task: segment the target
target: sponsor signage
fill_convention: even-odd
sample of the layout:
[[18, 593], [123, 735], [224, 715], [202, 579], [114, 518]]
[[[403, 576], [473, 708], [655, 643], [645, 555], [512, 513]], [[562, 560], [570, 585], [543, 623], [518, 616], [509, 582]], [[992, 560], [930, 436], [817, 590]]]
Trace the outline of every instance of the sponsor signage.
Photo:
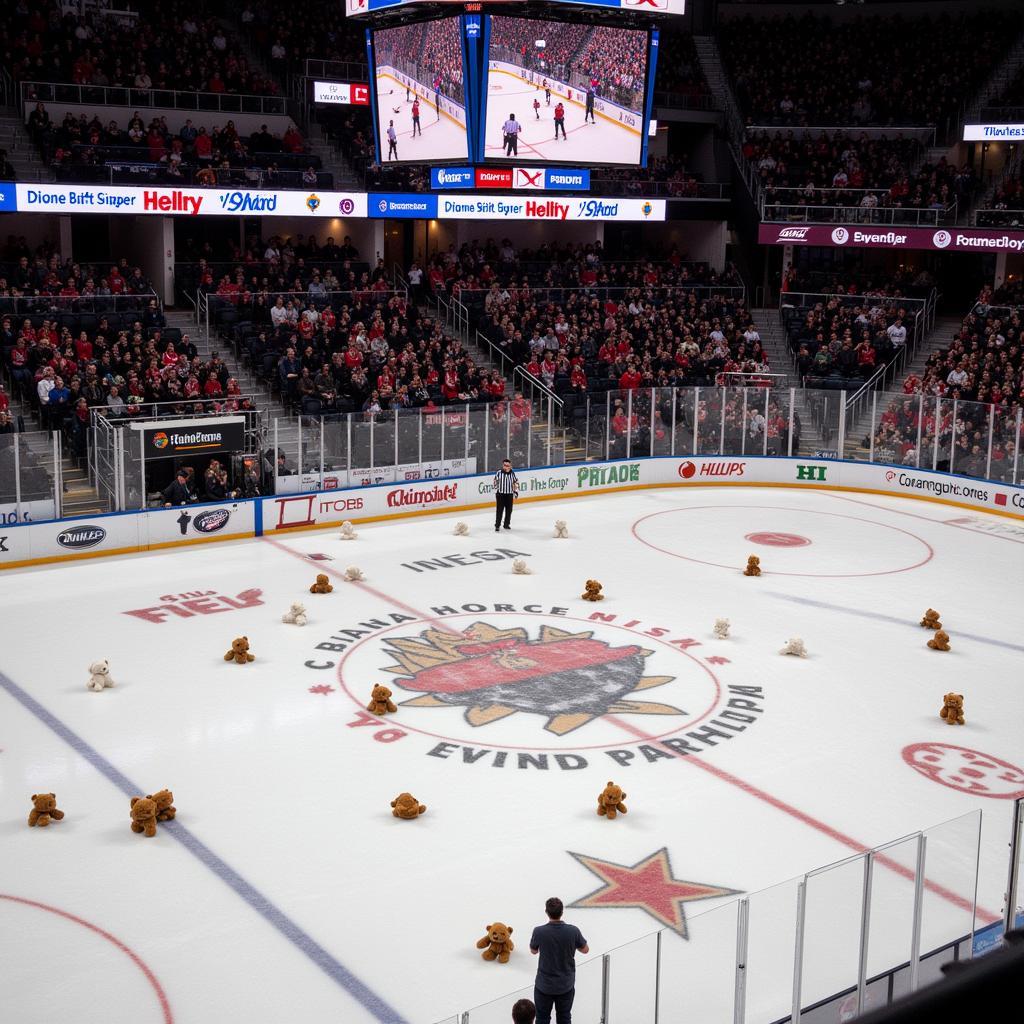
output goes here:
[[82, 524], [72, 526], [58, 533], [56, 537], [56, 542], [60, 547], [73, 550], [80, 550], [93, 547], [103, 541], [107, 535], [106, 528], [92, 524]]
[[969, 252], [1024, 252], [1024, 231], [955, 227], [941, 228], [901, 227], [858, 225], [835, 227], [823, 225], [805, 225], [797, 226], [768, 223], [762, 223], [759, 227], [758, 243], [769, 245], [785, 245], [798, 244], [823, 247], [882, 248], [901, 250], [943, 250]]
[[313, 81], [313, 103], [335, 105], [369, 105], [369, 86], [365, 83], [351, 83]]
[[142, 438], [142, 448], [146, 459], [178, 457], [184, 455], [242, 451], [245, 446], [245, 417], [228, 417], [224, 418], [163, 421], [155, 425], [133, 424], [131, 428], [140, 431]]
[[16, 188], [14, 183], [0, 183], [0, 211], [14, 211], [18, 209]]
[[[567, 169], [563, 168], [555, 169], [545, 170], [545, 188], [552, 190], [560, 189], [575, 190], [590, 190], [590, 169]], [[517, 184], [517, 187], [523, 187]]]
[[963, 141], [1000, 141], [1004, 140], [1014, 142], [1024, 139], [1024, 123], [1003, 122], [999, 123], [973, 124], [964, 124]]
[[666, 216], [666, 201], [658, 199], [593, 199], [589, 198], [535, 199], [512, 195], [481, 197], [469, 195], [437, 196], [437, 217], [447, 219], [510, 220], [539, 221], [664, 221]]
[[473, 187], [475, 180], [473, 167], [436, 167], [431, 169], [431, 189], [448, 189]]
[[[49, 184], [16, 184], [8, 187], [16, 192], [14, 204], [0, 209], [16, 209], [20, 212], [134, 214], [147, 214], [181, 216], [234, 216], [247, 213], [287, 216], [335, 216], [342, 215], [366, 216], [366, 194], [337, 192], [307, 193], [301, 191], [245, 190], [127, 186], [96, 186]], [[0, 191], [7, 191], [7, 186], [0, 186]]]
[[480, 188], [492, 188], [507, 189], [512, 187], [513, 179], [512, 169], [506, 168], [475, 168], [475, 187]]
[[[405, 515], [493, 507], [493, 473], [476, 474], [473, 459], [426, 465], [348, 472], [347, 489], [328, 489], [302, 494], [283, 494], [225, 505], [196, 505], [95, 517], [79, 522], [10, 523], [0, 528], [0, 569], [17, 567], [41, 560], [67, 560], [141, 551], [176, 544], [191, 544], [299, 529], [333, 527], [348, 518], [356, 522]], [[783, 457], [663, 457], [519, 471], [520, 498], [527, 501], [637, 489], [654, 485], [721, 486], [769, 483], [788, 487], [861, 490], [946, 503], [976, 514], [946, 521], [967, 523], [977, 531], [1019, 536], [1024, 526], [1024, 487], [900, 466], [831, 460], [810, 463]], [[747, 536], [756, 542], [780, 546], [805, 546], [807, 537], [764, 531]], [[454, 474], [438, 479], [430, 474]]]
[[492, 188], [541, 191], [552, 190], [564, 190], [587, 191], [590, 187], [590, 169], [542, 168], [515, 167], [510, 168], [436, 167], [431, 169], [431, 189], [441, 190], [474, 188]]
[[430, 195], [390, 194], [371, 193], [368, 197], [368, 207], [369, 215], [374, 218], [412, 219], [420, 218], [431, 219], [438, 217], [438, 197]]

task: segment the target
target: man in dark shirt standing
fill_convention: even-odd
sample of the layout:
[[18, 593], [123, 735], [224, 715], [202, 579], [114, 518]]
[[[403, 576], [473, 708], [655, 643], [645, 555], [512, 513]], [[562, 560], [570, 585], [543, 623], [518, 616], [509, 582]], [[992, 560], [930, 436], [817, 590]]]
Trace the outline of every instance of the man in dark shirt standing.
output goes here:
[[579, 928], [562, 922], [563, 902], [554, 896], [546, 901], [545, 908], [548, 918], [548, 923], [533, 930], [530, 942], [531, 953], [540, 957], [535, 984], [536, 1024], [550, 1024], [552, 1007], [556, 1013], [556, 1024], [571, 1024], [571, 1012], [575, 991], [575, 952], [589, 953], [589, 947]]

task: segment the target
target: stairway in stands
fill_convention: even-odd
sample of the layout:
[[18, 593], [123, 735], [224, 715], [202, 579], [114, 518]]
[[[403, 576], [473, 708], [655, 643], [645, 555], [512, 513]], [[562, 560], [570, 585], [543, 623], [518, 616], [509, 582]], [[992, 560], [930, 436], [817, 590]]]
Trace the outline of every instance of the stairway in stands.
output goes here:
[[54, 182], [54, 173], [42, 160], [16, 108], [1, 108], [0, 113], [0, 150], [6, 150], [8, 159], [13, 166], [19, 182]]
[[[932, 353], [949, 345], [953, 337], [960, 329], [963, 319], [962, 315], [950, 316], [936, 316], [933, 326], [910, 360], [903, 374], [895, 380], [888, 390], [889, 394], [902, 392], [903, 382], [910, 375], [922, 377], [927, 360]], [[868, 436], [873, 427], [870, 402], [862, 414], [849, 425], [844, 446], [844, 457], [864, 460]], [[880, 416], [885, 407], [880, 396], [876, 410], [876, 417]]]
[[753, 308], [751, 313], [769, 364], [771, 374], [785, 374], [785, 379], [776, 385], [783, 388], [795, 388], [795, 409], [801, 423], [799, 451], [794, 451], [794, 455], [814, 456], [816, 451], [832, 447], [826, 441], [835, 439], [823, 435], [817, 424], [817, 417], [799, 378], [780, 317], [778, 308]]

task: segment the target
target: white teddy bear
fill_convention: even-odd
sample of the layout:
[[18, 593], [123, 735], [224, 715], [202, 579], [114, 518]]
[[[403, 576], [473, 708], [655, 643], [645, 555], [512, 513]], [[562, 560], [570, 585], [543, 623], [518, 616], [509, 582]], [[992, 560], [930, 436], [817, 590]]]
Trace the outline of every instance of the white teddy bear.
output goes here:
[[307, 623], [306, 607], [301, 602], [293, 602], [289, 611], [282, 616], [282, 622], [288, 624], [294, 624], [298, 626], [305, 626]]
[[730, 620], [723, 618], [716, 618], [713, 629], [714, 636], [718, 639], [724, 639], [729, 638]]
[[786, 641], [785, 646], [780, 650], [780, 654], [797, 656], [803, 658], [807, 658], [807, 651], [803, 640], [799, 638], [791, 638]]
[[469, 527], [465, 522], [459, 521], [454, 525], [454, 535], [459, 536], [465, 536], [469, 534]]
[[563, 520], [556, 520], [554, 526], [554, 538], [568, 538], [567, 523]]
[[531, 574], [532, 570], [528, 566], [524, 558], [515, 558], [512, 563], [512, 569], [514, 574]]
[[340, 539], [345, 540], [355, 540], [358, 536], [351, 521], [346, 520], [342, 522], [340, 529]]
[[349, 566], [344, 573], [344, 579], [349, 582], [355, 582], [365, 580], [365, 576], [362, 571], [362, 570], [354, 566]]
[[115, 684], [109, 673], [109, 663], [107, 659], [103, 659], [93, 663], [89, 666], [90, 678], [87, 684], [87, 689], [94, 692], [100, 692], [107, 687], [113, 687]]

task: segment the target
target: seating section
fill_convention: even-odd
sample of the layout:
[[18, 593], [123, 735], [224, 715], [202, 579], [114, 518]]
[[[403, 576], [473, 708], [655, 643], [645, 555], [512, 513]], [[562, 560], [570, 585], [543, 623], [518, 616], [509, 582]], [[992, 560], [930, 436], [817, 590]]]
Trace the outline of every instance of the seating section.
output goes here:
[[91, 408], [103, 408], [113, 418], [146, 418], [156, 415], [196, 416], [248, 409], [251, 405], [218, 356], [202, 360], [193, 341], [178, 329], [167, 327], [163, 310], [148, 281], [124, 260], [113, 266], [61, 265], [57, 258], [23, 256], [0, 266], [0, 344], [3, 374], [12, 394], [28, 404], [44, 429], [63, 430], [75, 454], [84, 454]]
[[978, 210], [976, 222], [980, 227], [1024, 227], [1024, 172], [1018, 171], [1003, 179], [996, 188], [991, 198], [983, 203], [983, 208]]
[[53, 166], [59, 181], [134, 184], [162, 183], [206, 186], [328, 189], [333, 187], [333, 174], [321, 170], [320, 156], [307, 154], [304, 139], [293, 124], [282, 134], [268, 131], [266, 124], [245, 136], [230, 118], [219, 129], [180, 115], [150, 117], [148, 125], [138, 113], [124, 124], [112, 119], [105, 123], [97, 116], [66, 114], [62, 121], [54, 124], [44, 103], [38, 102], [30, 115], [27, 126], [45, 161]]
[[903, 384], [903, 397], [892, 397], [883, 408], [881, 403], [872, 441], [878, 459], [1000, 481], [1011, 481], [1019, 468], [1020, 425], [1017, 416], [1024, 394], [1024, 367], [1020, 346], [1023, 308], [991, 305], [996, 296], [991, 288], [984, 288], [977, 303], [947, 345], [929, 355], [923, 373], [908, 375]]
[[781, 306], [781, 316], [789, 347], [802, 382], [810, 388], [854, 390], [879, 370], [914, 346], [923, 324], [924, 300], [933, 289], [923, 276], [916, 282], [869, 275], [848, 275], [844, 281], [834, 277], [826, 281], [826, 275], [802, 275], [792, 268], [787, 274]]
[[3, 65], [14, 80], [153, 90], [172, 90], [269, 95], [279, 92], [277, 83], [250, 66], [238, 39], [221, 20], [196, 10], [196, 5], [164, 0], [141, 0], [131, 5], [114, 5], [118, 10], [80, 13], [72, 6], [63, 7], [39, 0], [0, 5], [0, 37], [5, 41]]
[[[789, 129], [772, 132], [765, 130], [749, 133], [743, 147], [743, 155], [755, 167], [766, 207], [766, 217], [773, 220], [802, 219], [805, 207], [833, 207], [856, 208], [855, 218], [868, 222], [885, 217], [887, 222], [901, 210], [932, 210], [953, 212], [977, 192], [977, 178], [970, 166], [956, 167], [942, 158], [937, 164], [922, 163], [924, 148], [916, 138], [904, 137], [898, 132], [873, 138], [864, 133], [837, 131], [833, 133]], [[812, 219], [827, 221], [841, 215], [817, 209]]]
[[773, 125], [933, 125], [956, 113], [992, 71], [1021, 30], [1022, 12], [1017, 9], [996, 9], [910, 18], [859, 12], [856, 18], [845, 20], [807, 14], [799, 18], [727, 18], [722, 23], [718, 37], [724, 63], [733, 81], [737, 101], [750, 123]]

